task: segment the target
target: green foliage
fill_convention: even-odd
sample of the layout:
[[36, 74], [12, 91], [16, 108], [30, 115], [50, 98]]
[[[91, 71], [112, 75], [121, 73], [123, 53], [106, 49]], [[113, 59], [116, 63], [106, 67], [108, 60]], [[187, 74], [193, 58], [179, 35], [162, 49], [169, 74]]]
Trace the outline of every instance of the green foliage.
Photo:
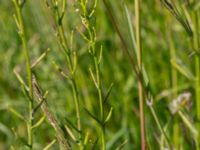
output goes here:
[[[0, 0], [0, 118], [0, 149], [73, 149], [88, 150], [92, 149], [113, 150], [126, 149], [124, 150], [141, 149], [145, 144], [148, 149], [200, 149], [200, 43], [200, 4], [198, 0], [185, 1], [161, 0], [150, 1], [130, 0], [121, 1], [111, 0], [33, 0]], [[145, 135], [141, 131], [141, 119], [145, 120]], [[141, 144], [141, 134], [146, 142]], [[136, 8], [134, 2], [141, 2]], [[141, 102], [143, 103], [144, 111], [141, 111]], [[145, 112], [142, 118], [141, 112]], [[144, 94], [141, 99], [140, 93]]]

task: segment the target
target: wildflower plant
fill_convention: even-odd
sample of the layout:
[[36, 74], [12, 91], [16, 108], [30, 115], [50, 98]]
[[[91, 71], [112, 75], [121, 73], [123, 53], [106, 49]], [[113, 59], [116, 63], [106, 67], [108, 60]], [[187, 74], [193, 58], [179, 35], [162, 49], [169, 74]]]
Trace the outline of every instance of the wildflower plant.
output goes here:
[[[83, 150], [92, 149], [96, 150], [125, 149], [171, 149], [200, 149], [200, 31], [200, 2], [196, 0], [175, 1], [169, 0], [144, 1], [140, 0], [129, 1], [103, 0], [36, 0], [32, 1], [24, 0], [0, 1], [0, 4], [0, 102], [0, 149], [27, 149], [31, 150], [38, 149], [61, 149], [65, 150], [76, 149]], [[10, 13], [14, 13], [13, 18]]]
[[79, 32], [83, 38], [88, 44], [88, 51], [93, 61], [93, 67], [90, 67], [89, 70], [91, 76], [92, 82], [93, 82], [98, 94], [99, 112], [99, 116], [94, 116], [90, 111], [86, 109], [86, 112], [99, 124], [100, 128], [101, 145], [101, 149], [104, 150], [106, 149], [106, 138], [105, 134], [106, 130], [106, 124], [109, 120], [112, 114], [113, 109], [111, 106], [107, 114], [105, 114], [105, 110], [104, 108], [108, 97], [110, 93], [112, 88], [112, 84], [111, 84], [109, 89], [104, 99], [103, 91], [101, 72], [101, 68], [100, 68], [102, 60], [103, 52], [103, 46], [101, 45], [99, 49], [97, 46], [97, 38], [95, 24], [95, 19], [96, 13], [95, 13], [98, 1], [98, 0], [93, 1], [91, 2], [87, 0], [79, 0], [78, 3], [78, 8], [80, 15], [81, 22], [86, 31], [87, 32], [82, 32], [78, 29]]

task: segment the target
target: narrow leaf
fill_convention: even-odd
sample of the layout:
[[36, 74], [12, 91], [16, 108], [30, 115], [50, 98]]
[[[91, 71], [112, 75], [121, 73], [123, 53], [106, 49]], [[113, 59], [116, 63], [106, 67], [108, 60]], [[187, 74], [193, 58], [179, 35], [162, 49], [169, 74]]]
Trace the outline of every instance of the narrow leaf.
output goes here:
[[193, 125], [183, 113], [184, 112], [180, 111], [178, 113], [186, 126], [189, 128], [192, 133], [196, 136], [198, 135], [198, 131], [196, 129]]
[[31, 67], [32, 69], [41, 62], [44, 57], [45, 59], [45, 56], [49, 53], [47, 52], [51, 52], [50, 51], [49, 47], [43, 54], [42, 52], [42, 55], [32, 63]]
[[85, 108], [84, 109], [90, 117], [91, 117], [97, 122], [101, 125], [102, 125], [101, 121], [97, 118]]
[[[37, 111], [37, 109], [38, 111], [41, 106], [46, 100], [47, 94], [48, 96], [48, 91], [46, 91], [44, 95], [37, 106], [33, 109], [32, 114], [33, 117], [34, 115]], [[39, 87], [38, 86], [38, 88], [39, 88]]]
[[121, 138], [126, 134], [127, 134], [127, 130], [125, 128], [121, 128], [120, 130], [113, 135], [111, 139], [107, 142], [106, 149], [112, 149], [117, 141]]
[[93, 81], [96, 87], [97, 89], [98, 87], [98, 85], [94, 75], [91, 68], [89, 68], [89, 71]]
[[103, 53], [103, 46], [101, 44], [99, 57], [98, 64], [102, 63], [101, 62]]
[[72, 123], [67, 119], [65, 119], [68, 125], [70, 125], [70, 127], [72, 127], [77, 133], [81, 133], [80, 132], [73, 124], [74, 123]]
[[33, 125], [32, 128], [36, 128], [41, 125], [44, 121], [46, 117], [44, 114], [38, 121], [38, 122]]
[[180, 64], [176, 63], [178, 62], [176, 61], [172, 59], [171, 58], [171, 62], [172, 66], [176, 68], [179, 72], [190, 80], [194, 80], [195, 79], [193, 75], [186, 67], [187, 66], [183, 66], [185, 65], [178, 63]]
[[73, 141], [76, 142], [78, 141], [73, 133], [70, 128], [66, 125], [64, 126], [67, 132]]
[[25, 116], [23, 116], [13, 108], [12, 109], [11, 107], [7, 109], [17, 117], [22, 120], [26, 122], [26, 119], [23, 117]]
[[130, 14], [126, 5], [124, 5], [125, 13], [126, 11], [126, 16], [128, 24], [129, 31], [131, 38], [132, 46], [136, 55], [137, 55], [137, 51], [135, 37], [133, 30], [133, 27], [131, 19]]
[[28, 89], [28, 87], [25, 83], [20, 75], [16, 70], [15, 68], [13, 71], [19, 82], [27, 89]]
[[97, 138], [94, 143], [91, 149], [93, 150], [97, 150], [98, 148], [97, 149], [98, 138]]
[[118, 146], [115, 150], [120, 150], [127, 144], [128, 140], [126, 140]]
[[84, 145], [87, 145], [88, 144], [89, 134], [87, 131], [84, 139]]
[[56, 139], [53, 140], [53, 141], [48, 144], [44, 149], [43, 147], [43, 150], [47, 150], [51, 148], [56, 141]]
[[114, 84], [112, 82], [109, 88], [103, 101], [104, 105], [106, 103], [111, 92]]
[[61, 68], [61, 67], [57, 65], [55, 61], [52, 62], [52, 63], [54, 67], [64, 78], [69, 79], [69, 76], [66, 74], [64, 72]]
[[105, 125], [110, 119], [112, 115], [113, 109], [113, 107], [111, 107], [107, 116], [104, 122]]

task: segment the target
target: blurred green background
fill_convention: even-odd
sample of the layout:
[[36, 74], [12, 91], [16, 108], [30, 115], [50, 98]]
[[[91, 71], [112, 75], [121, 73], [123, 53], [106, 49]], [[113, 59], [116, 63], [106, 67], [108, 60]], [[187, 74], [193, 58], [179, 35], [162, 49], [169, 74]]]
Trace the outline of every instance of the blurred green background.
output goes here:
[[[125, 140], [129, 140], [123, 149], [140, 149], [139, 112], [137, 86], [137, 82], [131, 67], [122, 50], [120, 41], [109, 19], [102, 1], [99, 1], [97, 6], [96, 17], [97, 45], [103, 44], [103, 62], [101, 66], [101, 75], [103, 87], [103, 91], [105, 94], [112, 82], [114, 85], [106, 108], [113, 107], [113, 114], [106, 128], [106, 135], [107, 147], [112, 150]], [[168, 104], [172, 99], [172, 82], [171, 75], [172, 71], [169, 41], [172, 40], [178, 58], [192, 70], [193, 59], [188, 57], [190, 49], [187, 36], [184, 30], [180, 25], [165, 9], [158, 0], [152, 1], [143, 1], [141, 6], [142, 10], [142, 32], [143, 62], [150, 81], [150, 86], [155, 98], [154, 107], [163, 126], [168, 126], [167, 131], [167, 136], [172, 136], [172, 125], [174, 120], [168, 109]], [[0, 150], [9, 149], [13, 146], [17, 149], [25, 149], [24, 143], [27, 139], [27, 136], [25, 123], [12, 114], [8, 109], [10, 107], [14, 108], [24, 116], [28, 116], [28, 102], [22, 93], [20, 85], [15, 76], [12, 70], [16, 67], [20, 68], [20, 73], [26, 80], [25, 63], [21, 42], [17, 32], [17, 28], [13, 16], [15, 10], [11, 0], [1, 0], [0, 3]], [[28, 46], [32, 62], [48, 48], [52, 49], [39, 65], [38, 65], [34, 71], [43, 89], [49, 91], [48, 100], [51, 109], [59, 119], [60, 123], [63, 124], [68, 120], [75, 123], [75, 113], [71, 87], [68, 81], [63, 78], [55, 69], [52, 64], [53, 60], [62, 67], [64, 71], [67, 71], [66, 62], [59, 46], [55, 31], [55, 23], [52, 17], [51, 10], [47, 8], [45, 2], [40, 0], [27, 0], [23, 11], [28, 37]], [[98, 102], [96, 90], [89, 73], [89, 69], [93, 64], [87, 49], [87, 44], [76, 30], [76, 27], [81, 27], [80, 17], [76, 10], [75, 1], [68, 0], [66, 13], [64, 18], [65, 32], [69, 41], [72, 30], [74, 30], [74, 48], [78, 54], [78, 68], [76, 74], [81, 107], [81, 121], [84, 127], [84, 131], [89, 131], [90, 143], [92, 145], [96, 139], [97, 125], [83, 109], [86, 108], [97, 115]], [[46, 121], [36, 130], [34, 130], [34, 149], [41, 149], [55, 138], [54, 131]], [[133, 53], [130, 36], [128, 30], [128, 25], [123, 6], [121, 1], [110, 0], [119, 25], [127, 42], [130, 46], [130, 50]], [[148, 108], [146, 107], [146, 126], [148, 144], [153, 149], [159, 149], [159, 139], [160, 133]], [[193, 84], [184, 77], [178, 74], [178, 93], [185, 91], [189, 91], [193, 94]], [[134, 1], [128, 0], [126, 2], [134, 24]], [[181, 138], [186, 149], [191, 146], [191, 140], [187, 143], [185, 138]], [[58, 149], [58, 144], [54, 144], [53, 149]], [[38, 113], [36, 119], [42, 114]]]

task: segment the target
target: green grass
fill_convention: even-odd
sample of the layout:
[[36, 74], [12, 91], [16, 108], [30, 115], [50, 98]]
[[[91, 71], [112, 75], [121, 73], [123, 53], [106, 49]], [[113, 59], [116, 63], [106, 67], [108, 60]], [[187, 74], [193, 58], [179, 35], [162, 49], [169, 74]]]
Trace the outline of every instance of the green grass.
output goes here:
[[185, 1], [159, 0], [151, 1], [137, 0], [133, 1], [97, 0], [79, 0], [75, 1], [67, 0], [38, 0], [14, 1], [1, 0], [0, 5], [0, 138], [0, 149], [46, 149], [59, 149], [100, 150], [165, 149], [200, 149], [200, 94], [200, 36], [199, 32], [200, 24], [200, 4], [198, 0]]

